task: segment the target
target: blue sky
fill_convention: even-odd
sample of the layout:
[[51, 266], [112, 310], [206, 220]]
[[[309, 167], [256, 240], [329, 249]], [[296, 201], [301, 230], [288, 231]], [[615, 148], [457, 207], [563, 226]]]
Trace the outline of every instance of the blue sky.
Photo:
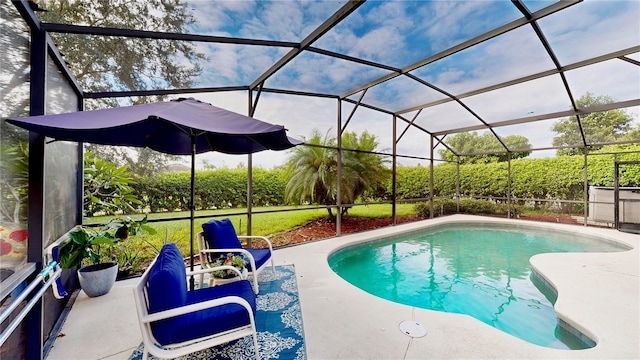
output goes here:
[[[400, 68], [407, 66], [521, 17], [519, 11], [508, 1], [368, 1], [312, 46]], [[531, 27], [527, 25], [415, 70], [413, 74], [455, 95], [555, 68]], [[640, 46], [640, 1], [623, 1], [586, 0], [540, 20], [539, 25], [562, 66], [623, 49]], [[192, 33], [270, 40], [299, 42], [344, 4], [337, 1], [282, 1], [191, 1], [197, 21]], [[312, 53], [304, 53], [285, 66], [278, 74], [267, 80], [266, 86], [294, 90], [329, 93], [338, 95], [385, 75], [388, 71]], [[526, 83], [462, 99], [485, 120], [492, 122], [569, 109], [571, 105], [558, 74]], [[288, 48], [215, 44], [201, 44], [198, 49], [211, 57], [198, 86], [248, 85], [286, 53]], [[312, 127], [336, 129], [337, 106], [335, 101], [263, 94], [256, 113], [256, 118], [285, 125], [293, 136], [310, 134]], [[609, 95], [620, 101], [640, 98], [640, 67], [615, 59], [603, 63], [566, 72], [575, 99], [589, 91], [597, 95]], [[442, 99], [443, 95], [403, 76], [368, 90], [364, 102], [396, 111]], [[456, 104], [448, 103], [423, 111], [416, 122], [428, 129], [435, 131], [480, 123]], [[390, 115], [358, 110], [347, 131], [371, 131], [381, 138], [381, 148], [392, 148]], [[542, 122], [499, 129], [501, 136], [523, 131], [535, 147], [550, 146], [553, 135], [550, 129], [554, 121]], [[428, 149], [424, 136], [410, 130], [397, 146], [408, 155], [428, 156]], [[247, 113], [247, 95], [226, 93], [202, 98], [220, 106]], [[266, 168], [274, 165], [285, 155], [271, 154], [259, 159]], [[524, 3], [534, 12], [553, 2], [528, 0]], [[626, 109], [638, 121], [638, 107]], [[345, 118], [351, 111], [351, 105], [344, 104]], [[235, 166], [235, 160], [224, 160], [226, 166]], [[629, 57], [640, 59], [637, 52]], [[548, 152], [537, 156], [554, 155]], [[350, 98], [359, 99], [359, 93]], [[414, 113], [404, 115], [410, 119]]]

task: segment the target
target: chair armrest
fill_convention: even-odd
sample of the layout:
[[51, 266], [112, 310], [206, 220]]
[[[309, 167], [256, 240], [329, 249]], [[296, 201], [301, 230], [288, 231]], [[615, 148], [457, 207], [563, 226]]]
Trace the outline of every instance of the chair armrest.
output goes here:
[[263, 241], [266, 242], [271, 253], [272, 252], [273, 252], [272, 244], [268, 238], [264, 236], [257, 236], [253, 235], [249, 236], [248, 235], [244, 235], [242, 236], [238, 236], [238, 239], [258, 239]]
[[227, 253], [232, 252], [238, 252], [243, 249], [233, 248], [229, 248], [227, 249], [205, 249], [200, 251], [200, 253], [211, 253], [216, 254], [218, 253], [226, 255]]
[[251, 256], [251, 255], [246, 249], [242, 248], [226, 248], [224, 249], [206, 249], [201, 251], [201, 253], [215, 253], [213, 254], [220, 253], [225, 254], [225, 255], [229, 253], [242, 253]]
[[170, 318], [186, 314], [216, 307], [228, 304], [238, 304], [244, 307], [251, 317], [253, 316], [253, 311], [249, 303], [241, 297], [237, 296], [227, 296], [225, 297], [209, 300], [194, 304], [171, 309], [151, 314], [146, 314], [139, 319], [144, 323], [148, 323]]

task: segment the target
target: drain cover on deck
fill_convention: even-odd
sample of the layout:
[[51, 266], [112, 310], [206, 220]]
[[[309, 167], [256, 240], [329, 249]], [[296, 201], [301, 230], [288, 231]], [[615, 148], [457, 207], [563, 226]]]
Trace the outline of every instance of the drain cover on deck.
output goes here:
[[425, 336], [427, 332], [424, 326], [417, 322], [410, 320], [405, 320], [400, 323], [399, 326], [400, 329], [405, 335], [416, 338]]

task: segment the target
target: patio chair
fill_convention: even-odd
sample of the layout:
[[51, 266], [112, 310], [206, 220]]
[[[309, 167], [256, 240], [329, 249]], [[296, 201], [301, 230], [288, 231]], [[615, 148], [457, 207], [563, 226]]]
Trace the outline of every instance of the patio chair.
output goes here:
[[[211, 268], [213, 260], [219, 256], [225, 256], [229, 253], [240, 254], [246, 258], [249, 277], [251, 275], [255, 293], [258, 294], [259, 290], [257, 278], [259, 273], [265, 268], [269, 261], [271, 264], [271, 270], [275, 273], [274, 263], [272, 254], [273, 250], [272, 245], [268, 238], [261, 236], [238, 236], [229, 218], [219, 220], [210, 220], [202, 225], [203, 231], [197, 235], [200, 260], [202, 269]], [[240, 239], [245, 240], [259, 240], [266, 243], [267, 248], [257, 249], [243, 248]], [[203, 274], [200, 277], [200, 284], [202, 284], [203, 278]]]
[[[259, 360], [257, 336], [254, 318], [256, 309], [256, 297], [249, 281], [241, 280], [214, 287], [188, 291], [187, 279], [192, 273], [187, 273], [182, 255], [174, 243], [164, 245], [153, 263], [144, 273], [134, 289], [134, 297], [143, 340], [143, 360], [148, 359], [148, 354], [161, 358], [174, 358], [205, 349], [247, 336], [252, 336], [255, 350], [255, 359]], [[199, 271], [211, 272], [210, 269], [194, 271], [193, 275], [198, 275]], [[230, 266], [223, 266], [218, 269], [235, 269]]]

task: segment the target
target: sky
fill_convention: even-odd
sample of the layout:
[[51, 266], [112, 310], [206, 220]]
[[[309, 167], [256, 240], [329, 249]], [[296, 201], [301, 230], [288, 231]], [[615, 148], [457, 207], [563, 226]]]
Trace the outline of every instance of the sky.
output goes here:
[[[531, 26], [526, 25], [418, 68], [410, 67], [415, 63], [522, 17], [521, 13], [509, 1], [368, 1], [311, 46], [397, 68], [411, 68], [410, 73], [444, 91], [457, 96], [493, 85], [556, 68]], [[564, 67], [616, 51], [640, 46], [640, 1], [616, 1], [586, 0], [539, 20], [538, 24], [554, 52], [560, 65]], [[299, 42], [344, 4], [337, 1], [202, 1], [189, 1], [196, 19], [192, 33], [254, 39]], [[385, 70], [305, 51], [266, 81], [265, 87], [342, 95], [391, 72]], [[488, 123], [568, 110], [571, 104], [560, 76], [555, 74], [532, 81], [460, 99], [479, 117]], [[223, 44], [200, 44], [198, 48], [210, 58], [196, 86], [205, 87], [248, 85], [291, 49], [286, 47], [250, 46]], [[284, 125], [294, 137], [309, 136], [314, 128], [337, 134], [337, 100], [262, 93], [254, 116], [261, 120]], [[610, 96], [619, 101], [640, 99], [640, 66], [614, 58], [598, 64], [567, 71], [566, 78], [575, 100], [586, 93]], [[405, 76], [399, 76], [370, 89], [362, 99], [365, 103], [399, 112], [446, 98], [443, 94]], [[429, 131], [440, 131], [481, 124], [475, 116], [453, 101], [424, 109], [414, 122]], [[391, 152], [392, 146], [392, 115], [359, 108], [347, 126], [346, 131], [368, 131], [378, 136], [381, 151]], [[550, 130], [557, 118], [538, 122], [497, 128], [500, 136], [525, 135], [534, 148], [550, 147], [554, 133]], [[193, 96], [199, 99], [247, 115], [248, 100], [245, 92], [226, 92]], [[398, 143], [398, 152], [407, 155], [429, 157], [429, 138], [410, 128]], [[269, 168], [285, 162], [289, 152], [266, 152], [252, 156], [254, 165]], [[239, 163], [247, 164], [247, 156], [200, 155], [214, 166], [234, 167]], [[525, 4], [532, 12], [544, 8], [553, 2], [524, 0]], [[638, 106], [624, 109], [639, 125], [640, 111]], [[343, 123], [349, 117], [353, 105], [342, 102]], [[555, 151], [533, 152], [534, 157], [553, 156]], [[402, 115], [410, 121], [416, 115], [414, 111]], [[400, 159], [400, 163], [415, 164], [416, 160]], [[349, 97], [357, 101], [362, 93], [356, 93]], [[637, 50], [630, 58], [640, 61]], [[405, 131], [401, 120], [397, 132]]]

